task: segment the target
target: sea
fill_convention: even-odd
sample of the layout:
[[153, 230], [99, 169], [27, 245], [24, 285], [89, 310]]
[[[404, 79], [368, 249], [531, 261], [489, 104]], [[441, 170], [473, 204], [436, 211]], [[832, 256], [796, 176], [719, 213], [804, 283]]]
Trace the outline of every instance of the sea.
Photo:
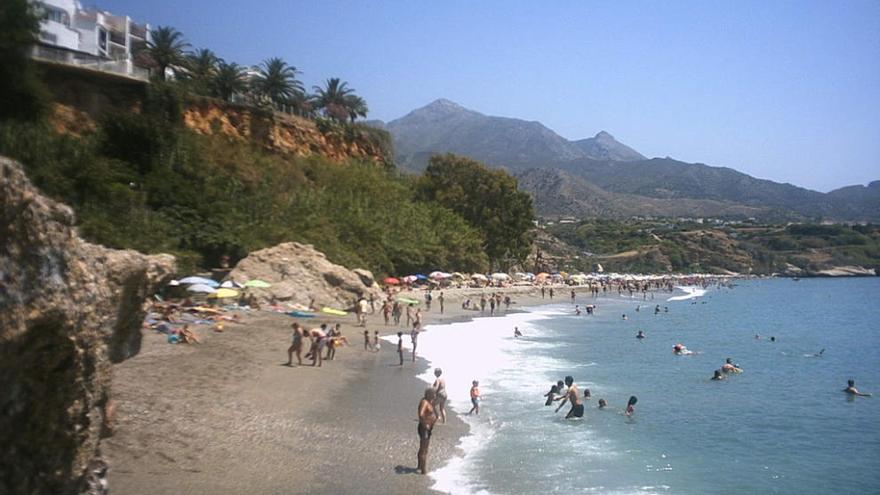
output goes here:
[[[420, 378], [433, 383], [433, 367], [442, 368], [449, 392], [450, 405], [471, 427], [460, 443], [462, 455], [433, 470], [434, 490], [457, 494], [595, 493], [600, 494], [880, 494], [880, 278], [852, 279], [780, 279], [735, 281], [735, 287], [681, 287], [647, 297], [612, 294], [594, 299], [579, 293], [574, 304], [596, 304], [595, 315], [576, 315], [568, 294], [542, 305], [460, 323], [428, 326], [419, 339], [419, 351], [432, 368]], [[543, 403], [552, 384], [570, 374], [580, 389], [592, 391], [583, 420], [564, 420], [567, 406], [557, 413]], [[728, 357], [745, 371], [719, 382], [709, 379]], [[469, 392], [472, 380], [478, 380], [483, 397], [480, 415], [465, 416], [471, 407]], [[851, 398], [842, 392], [850, 378], [859, 389], [879, 396]], [[631, 418], [622, 413], [630, 396], [639, 398]], [[695, 353], [681, 357], [672, 352], [677, 342]], [[605, 410], [596, 406], [601, 397], [610, 404]], [[515, 326], [525, 335], [514, 339]], [[648, 337], [635, 339], [639, 329]], [[442, 424], [434, 432], [442, 436]]]

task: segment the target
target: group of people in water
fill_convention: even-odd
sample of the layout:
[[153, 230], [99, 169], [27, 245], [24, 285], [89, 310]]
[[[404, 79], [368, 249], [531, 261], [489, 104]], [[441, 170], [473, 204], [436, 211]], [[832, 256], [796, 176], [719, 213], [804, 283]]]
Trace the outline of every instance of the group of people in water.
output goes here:
[[[593, 397], [589, 388], [585, 388], [582, 398], [572, 376], [566, 376], [565, 378], [552, 385], [550, 391], [543, 396], [546, 397], [545, 406], [552, 406], [554, 402], [560, 402], [554, 412], [559, 412], [568, 402], [571, 406], [564, 419], [581, 418], [584, 416], [584, 401], [589, 401]], [[636, 396], [631, 396], [624, 411], [625, 416], [631, 416], [636, 411], [634, 407], [638, 400]], [[609, 403], [603, 398], [598, 399], [598, 409], [606, 409]]]

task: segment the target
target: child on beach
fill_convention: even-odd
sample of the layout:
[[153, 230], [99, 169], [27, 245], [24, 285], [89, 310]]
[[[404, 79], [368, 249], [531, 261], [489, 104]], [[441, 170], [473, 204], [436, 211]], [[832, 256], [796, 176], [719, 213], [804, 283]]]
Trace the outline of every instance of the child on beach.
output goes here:
[[403, 332], [398, 331], [397, 334], [398, 338], [397, 351], [399, 355], [399, 361], [400, 359], [399, 365], [403, 367]]
[[478, 389], [479, 383], [476, 379], [472, 382], [472, 386], [470, 390], [470, 395], [472, 404], [472, 408], [467, 415], [474, 413], [479, 416], [479, 406], [481, 398], [481, 394], [479, 388]]
[[552, 385], [552, 386], [549, 392], [543, 396], [548, 398], [547, 399], [545, 403], [545, 406], [550, 406], [555, 399], [555, 398], [559, 391], [559, 389], [558, 385]]
[[374, 331], [373, 345], [373, 349], [376, 353], [380, 351], [380, 345], [379, 332], [378, 330]]
[[368, 330], [364, 330], [363, 334], [364, 336], [364, 350], [370, 350], [370, 341], [369, 334]]

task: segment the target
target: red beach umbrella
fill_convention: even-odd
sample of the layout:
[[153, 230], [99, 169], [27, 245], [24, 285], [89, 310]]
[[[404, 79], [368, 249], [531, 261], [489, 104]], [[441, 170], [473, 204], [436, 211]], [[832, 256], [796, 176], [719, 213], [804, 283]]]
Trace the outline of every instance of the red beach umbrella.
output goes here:
[[387, 285], [396, 285], [400, 284], [400, 282], [397, 278], [391, 277], [387, 277], [389, 278], [385, 278], [383, 282]]

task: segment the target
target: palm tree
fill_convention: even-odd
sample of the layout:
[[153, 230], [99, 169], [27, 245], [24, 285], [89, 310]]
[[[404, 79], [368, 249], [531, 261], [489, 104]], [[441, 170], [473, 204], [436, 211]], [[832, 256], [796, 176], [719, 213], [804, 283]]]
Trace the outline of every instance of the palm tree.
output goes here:
[[166, 79], [166, 69], [170, 66], [183, 64], [183, 52], [190, 45], [183, 40], [183, 34], [171, 27], [163, 26], [159, 26], [150, 32], [151, 38], [147, 43], [146, 50], [152, 61], [158, 70], [158, 78], [163, 81]]
[[296, 77], [298, 72], [295, 67], [289, 65], [280, 58], [275, 57], [263, 61], [259, 70], [259, 73], [252, 84], [256, 92], [272, 101], [277, 107], [289, 100], [299, 93], [303, 93], [304, 89], [302, 84]]
[[368, 108], [366, 102], [362, 97], [352, 94], [351, 94], [346, 97], [346, 104], [351, 122], [354, 122], [357, 117], [367, 118]]
[[219, 61], [218, 57], [209, 49], [200, 49], [188, 54], [185, 61], [186, 71], [181, 74], [182, 78], [188, 82], [191, 90], [198, 94], [209, 95], [211, 82], [216, 73], [217, 65]]
[[217, 65], [214, 77], [211, 84], [214, 95], [226, 101], [230, 101], [234, 94], [244, 92], [247, 88], [247, 79], [244, 68], [234, 63], [230, 63], [220, 60]]
[[347, 83], [342, 81], [338, 78], [331, 78], [326, 81], [324, 88], [318, 86], [314, 86], [315, 95], [314, 98], [316, 108], [321, 109], [326, 117], [341, 121], [353, 120], [358, 116], [366, 116], [367, 110], [366, 102], [360, 97], [354, 94], [354, 89], [348, 87]]

